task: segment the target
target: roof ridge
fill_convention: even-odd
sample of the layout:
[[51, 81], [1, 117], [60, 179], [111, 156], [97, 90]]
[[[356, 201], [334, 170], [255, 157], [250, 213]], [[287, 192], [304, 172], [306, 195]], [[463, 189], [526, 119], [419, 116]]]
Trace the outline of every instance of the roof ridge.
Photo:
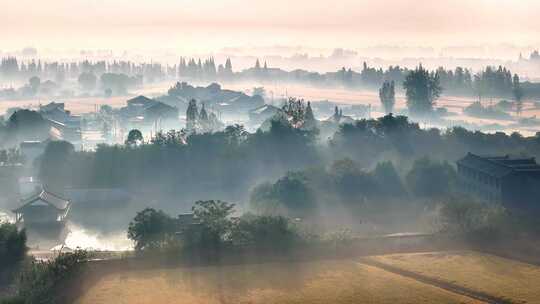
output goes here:
[[[483, 163], [487, 165], [495, 166], [499, 168], [509, 170], [509, 172], [516, 172], [528, 170], [531, 171], [540, 169], [540, 165], [536, 163], [535, 157], [527, 158], [518, 158], [512, 159], [508, 154], [504, 156], [492, 156], [494, 157], [486, 156], [482, 157], [482, 156], [469, 152], [468, 152], [467, 156], [475, 160]], [[520, 163], [520, 161], [525, 161], [525, 163]]]
[[475, 156], [474, 157], [484, 161], [510, 169], [514, 169], [512, 167], [503, 163], [495, 161], [493, 158], [499, 158], [506, 159], [510, 159], [509, 154], [507, 154], [504, 156], [496, 157], [498, 156], [492, 157], [488, 156], [484, 157], [471, 153], [469, 154], [473, 156]]
[[42, 193], [44, 192], [51, 195], [52, 196], [58, 199], [66, 201], [69, 201], [69, 199], [67, 199], [56, 194], [52, 192], [46, 190], [45, 187], [41, 186], [43, 187], [42, 189]]

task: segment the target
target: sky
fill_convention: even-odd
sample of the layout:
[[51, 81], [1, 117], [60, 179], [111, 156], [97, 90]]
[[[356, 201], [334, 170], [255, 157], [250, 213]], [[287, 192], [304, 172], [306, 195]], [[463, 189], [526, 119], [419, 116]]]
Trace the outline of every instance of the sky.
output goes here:
[[0, 14], [0, 50], [14, 49], [32, 46], [41, 49], [109, 49], [116, 50], [139, 49], [168, 49], [182, 53], [212, 52], [227, 47], [248, 47], [281, 45], [331, 49], [339, 47], [351, 49], [370, 46], [385, 45], [442, 47], [447, 46], [471, 46], [506, 43], [521, 46], [540, 46], [540, 19], [536, 16], [540, 9], [540, 1], [536, 0], [352, 0], [317, 1], [313, 0], [80, 0], [0, 0], [1, 7]]

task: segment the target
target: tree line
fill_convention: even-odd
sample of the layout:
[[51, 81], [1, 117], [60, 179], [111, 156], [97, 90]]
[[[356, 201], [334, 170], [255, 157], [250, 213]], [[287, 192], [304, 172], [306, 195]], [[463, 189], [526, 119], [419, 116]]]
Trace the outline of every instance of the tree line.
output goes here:
[[[207, 198], [218, 198], [235, 202], [246, 202], [250, 200], [250, 190], [259, 183], [277, 181], [290, 171], [297, 172], [312, 167], [323, 167], [331, 165], [338, 160], [351, 159], [359, 170], [352, 176], [365, 176], [366, 169], [372, 168], [381, 161], [393, 160], [402, 179], [410, 171], [416, 161], [427, 155], [437, 156], [436, 160], [453, 162], [470, 152], [481, 154], [506, 154], [540, 156], [540, 140], [538, 136], [524, 137], [517, 133], [510, 135], [502, 133], [488, 134], [456, 127], [443, 131], [436, 129], [423, 129], [403, 116], [388, 115], [377, 119], [363, 119], [351, 124], [341, 125], [336, 133], [327, 140], [319, 138], [317, 128], [304, 128], [302, 124], [293, 125], [287, 120], [272, 121], [269, 131], [247, 132], [241, 125], [227, 126], [223, 131], [207, 133], [190, 133], [172, 131], [158, 134], [149, 142], [138, 145], [100, 145], [95, 152], [77, 151], [67, 142], [50, 142], [37, 164], [42, 182], [50, 189], [62, 193], [65, 187], [84, 188], [102, 188], [121, 187], [148, 199], [156, 200], [166, 208], [185, 208], [189, 202]], [[427, 192], [431, 187], [426, 183], [413, 187], [405, 181], [408, 189], [425, 188]], [[279, 184], [268, 191], [274, 195], [282, 190]], [[288, 179], [281, 185], [286, 188], [297, 179]], [[358, 188], [367, 190], [376, 192], [377, 187]], [[366, 178], [366, 182], [372, 182], [373, 178]], [[413, 190], [417, 195], [421, 190]]]
[[[447, 87], [452, 88], [448, 83], [468, 83], [478, 94], [478, 104], [482, 106], [482, 99], [486, 94], [492, 98], [497, 97], [512, 97], [514, 101], [513, 107], [517, 115], [520, 115], [523, 109], [523, 98], [525, 94], [518, 75], [512, 76], [510, 72], [504, 68], [500, 67], [496, 72], [489, 67], [482, 73], [475, 76], [475, 83], [461, 82], [464, 78], [458, 74], [458, 70], [462, 74], [462, 70], [456, 68], [456, 76], [455, 80], [452, 71], [447, 72], [443, 69], [439, 69], [434, 72], [430, 72], [420, 65], [415, 69], [410, 71], [403, 80], [402, 85], [405, 92], [406, 102], [409, 115], [414, 116], [434, 114], [434, 110], [436, 105], [436, 101]], [[395, 80], [390, 81], [384, 81], [379, 91], [379, 99], [386, 114], [394, 112], [395, 98]]]
[[[47, 62], [38, 60], [20, 61], [14, 57], [6, 57], [0, 63], [0, 79], [9, 80], [26, 80], [35, 76], [41, 79], [52, 80], [60, 85], [66, 79], [78, 79], [81, 84], [92, 75], [98, 78], [105, 74], [120, 74], [129, 77], [142, 77], [146, 83], [168, 79], [200, 80], [209, 81], [221, 80], [228, 81], [250, 79], [265, 81], [291, 81], [307, 83], [318, 86], [338, 85], [350, 88], [360, 88], [377, 89], [386, 82], [403, 83], [410, 72], [415, 70], [399, 66], [390, 66], [386, 69], [370, 67], [365, 61], [359, 71], [344, 67], [336, 72], [321, 73], [302, 70], [287, 71], [277, 68], [269, 68], [266, 62], [262, 63], [257, 59], [252, 67], [241, 71], [234, 71], [231, 59], [227, 58], [223, 64], [217, 64], [214, 58], [210, 57], [205, 59], [180, 57], [178, 64], [168, 65], [163, 65], [159, 63], [136, 63], [128, 61], [101, 61], [91, 62], [87, 60], [76, 62]], [[436, 75], [445, 93], [451, 95], [476, 96], [480, 99], [502, 98], [515, 96], [512, 72], [503, 66], [494, 67], [488, 66], [476, 73], [467, 68], [460, 67], [450, 70], [441, 67], [429, 72]], [[537, 86], [533, 84], [528, 84], [524, 88], [527, 96], [534, 97], [539, 96]]]

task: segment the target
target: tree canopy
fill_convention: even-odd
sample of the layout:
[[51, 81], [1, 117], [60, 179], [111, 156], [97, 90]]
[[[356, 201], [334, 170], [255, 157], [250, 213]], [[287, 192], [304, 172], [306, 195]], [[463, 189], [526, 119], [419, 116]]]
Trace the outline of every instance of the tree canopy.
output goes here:
[[437, 74], [431, 73], [420, 65], [413, 71], [409, 72], [404, 81], [403, 86], [406, 92], [407, 106], [411, 115], [423, 115], [430, 114], [433, 110], [436, 101], [442, 92], [442, 88], [440, 84], [439, 76]]

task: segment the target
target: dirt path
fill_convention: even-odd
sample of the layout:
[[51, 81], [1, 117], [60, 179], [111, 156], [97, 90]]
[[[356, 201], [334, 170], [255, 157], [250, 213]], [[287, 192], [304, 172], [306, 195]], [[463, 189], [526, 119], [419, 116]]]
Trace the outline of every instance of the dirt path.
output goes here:
[[451, 292], [472, 298], [486, 303], [495, 304], [514, 304], [514, 302], [487, 294], [482, 292], [477, 291], [452, 283], [433, 278], [420, 274], [382, 263], [374, 260], [368, 257], [360, 259], [360, 263], [378, 268], [392, 273], [413, 279], [422, 283], [437, 287]]

